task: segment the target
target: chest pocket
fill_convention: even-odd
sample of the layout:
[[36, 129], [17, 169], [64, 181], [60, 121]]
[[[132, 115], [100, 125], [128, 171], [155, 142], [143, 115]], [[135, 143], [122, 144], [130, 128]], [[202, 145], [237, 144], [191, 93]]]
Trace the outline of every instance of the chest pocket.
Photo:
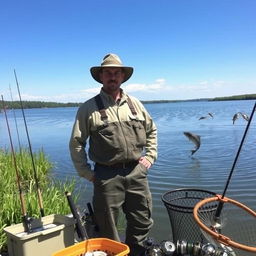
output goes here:
[[103, 125], [99, 126], [96, 130], [92, 132], [92, 136], [90, 138], [91, 142], [91, 147], [94, 147], [94, 145], [100, 145], [94, 148], [94, 150], [98, 150], [101, 151], [97, 153], [103, 152], [106, 154], [114, 154], [120, 151], [122, 151], [122, 146], [124, 143], [121, 136], [118, 135], [121, 134], [121, 127], [116, 123], [109, 123], [108, 125]]
[[143, 116], [138, 115], [134, 116], [135, 115], [129, 115], [129, 125], [128, 125], [130, 129], [130, 136], [131, 142], [135, 147], [140, 148], [144, 147], [146, 144], [146, 134], [144, 126], [145, 120]]
[[[143, 116], [138, 114], [137, 113], [130, 98], [127, 96], [127, 103], [129, 107], [131, 112], [128, 116], [128, 120], [121, 123], [121, 125], [116, 123], [109, 123], [106, 113], [105, 107], [102, 100], [100, 95], [98, 94], [95, 98], [96, 103], [100, 112], [101, 118], [105, 125], [97, 129], [98, 134], [101, 138], [103, 143], [103, 137], [105, 141], [105, 143], [108, 142], [108, 145], [114, 148], [118, 148], [118, 146], [123, 145], [124, 141], [125, 140], [127, 145], [130, 150], [141, 149], [146, 145], [146, 133], [144, 128], [144, 124], [145, 120]], [[126, 138], [124, 139], [120, 134], [124, 134]]]

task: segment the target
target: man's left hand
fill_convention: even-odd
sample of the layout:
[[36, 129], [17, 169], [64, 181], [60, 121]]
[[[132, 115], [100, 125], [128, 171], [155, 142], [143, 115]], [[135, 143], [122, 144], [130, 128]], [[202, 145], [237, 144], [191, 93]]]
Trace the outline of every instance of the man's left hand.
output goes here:
[[144, 157], [142, 157], [139, 159], [139, 163], [140, 163], [146, 167], [148, 170], [150, 168], [152, 164]]

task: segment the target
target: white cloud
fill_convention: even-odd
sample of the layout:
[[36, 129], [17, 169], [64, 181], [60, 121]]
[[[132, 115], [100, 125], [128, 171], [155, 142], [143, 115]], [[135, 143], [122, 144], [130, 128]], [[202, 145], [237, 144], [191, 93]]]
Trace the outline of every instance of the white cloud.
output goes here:
[[138, 97], [143, 100], [184, 100], [188, 99], [209, 98], [235, 95], [256, 93], [256, 83], [248, 84], [244, 84], [236, 82], [225, 81], [221, 80], [202, 80], [195, 83], [188, 84], [167, 84], [164, 79], [157, 79], [154, 84], [144, 85], [137, 85], [138, 88], [143, 88], [143, 90], [137, 91], [130, 91], [133, 95]]
[[160, 84], [164, 84], [166, 80], [163, 78], [158, 78], [160, 79], [156, 79], [156, 82]]
[[[100, 89], [101, 88], [88, 88], [90, 89], [85, 89], [80, 91], [76, 93], [67, 94], [51, 95], [38, 95], [26, 94], [22, 94], [21, 97], [23, 101], [37, 101], [56, 102], [83, 102], [88, 99], [94, 96], [99, 93]], [[18, 95], [14, 95], [14, 100], [19, 100], [19, 99]]]
[[[183, 100], [187, 99], [208, 98], [237, 95], [241, 94], [245, 94], [256, 93], [256, 83], [247, 84], [235, 83], [229, 81], [217, 80], [202, 80], [192, 84], [168, 84], [166, 80], [162, 78], [158, 78], [152, 84], [138, 84], [140, 83], [134, 84], [121, 85], [125, 92], [129, 93], [138, 98], [142, 100]], [[46, 96], [40, 95], [22, 94], [22, 100], [44, 101], [65, 102], [83, 102], [99, 93], [100, 87], [84, 89], [76, 93], [67, 94], [63, 93], [58, 95], [48, 95]], [[18, 100], [17, 96], [13, 100]]]
[[87, 94], [94, 94], [94, 95], [99, 93], [100, 92], [100, 88], [99, 87], [95, 88], [97, 87], [93, 88], [92, 88], [81, 90], [81, 93], [85, 94], [89, 93]]
[[141, 91], [149, 92], [153, 92], [163, 90], [163, 89], [168, 90], [168, 86], [165, 83], [165, 79], [158, 79], [152, 84], [148, 84], [150, 85], [144, 84], [129, 84], [125, 86], [123, 86], [123, 88], [126, 92], [130, 93], [131, 92], [143, 92]]

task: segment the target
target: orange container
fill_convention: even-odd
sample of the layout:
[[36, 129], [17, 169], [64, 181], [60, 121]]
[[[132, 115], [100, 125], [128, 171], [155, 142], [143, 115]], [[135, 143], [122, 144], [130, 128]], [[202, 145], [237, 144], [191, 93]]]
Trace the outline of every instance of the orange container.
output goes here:
[[74, 245], [70, 246], [55, 253], [51, 255], [54, 256], [81, 256], [85, 254], [86, 252], [103, 251], [109, 256], [123, 256], [127, 255], [130, 251], [129, 247], [125, 244], [112, 240], [105, 238], [92, 238], [94, 239], [89, 239], [78, 243]]

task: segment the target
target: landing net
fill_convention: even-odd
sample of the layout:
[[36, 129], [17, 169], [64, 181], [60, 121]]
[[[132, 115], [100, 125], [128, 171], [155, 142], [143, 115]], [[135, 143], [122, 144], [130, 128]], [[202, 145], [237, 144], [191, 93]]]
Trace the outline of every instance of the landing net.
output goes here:
[[[225, 197], [223, 198], [219, 195], [214, 196], [216, 197], [207, 198], [197, 203], [194, 208], [193, 213], [196, 222], [199, 226], [203, 234], [210, 243], [214, 244], [219, 247], [224, 247], [231, 251], [235, 253], [230, 255], [245, 256], [256, 255], [256, 212], [239, 202], [232, 199]], [[206, 211], [207, 208], [212, 209], [220, 202], [224, 205], [221, 211], [220, 215], [217, 219], [213, 213], [209, 214], [209, 211]]]

